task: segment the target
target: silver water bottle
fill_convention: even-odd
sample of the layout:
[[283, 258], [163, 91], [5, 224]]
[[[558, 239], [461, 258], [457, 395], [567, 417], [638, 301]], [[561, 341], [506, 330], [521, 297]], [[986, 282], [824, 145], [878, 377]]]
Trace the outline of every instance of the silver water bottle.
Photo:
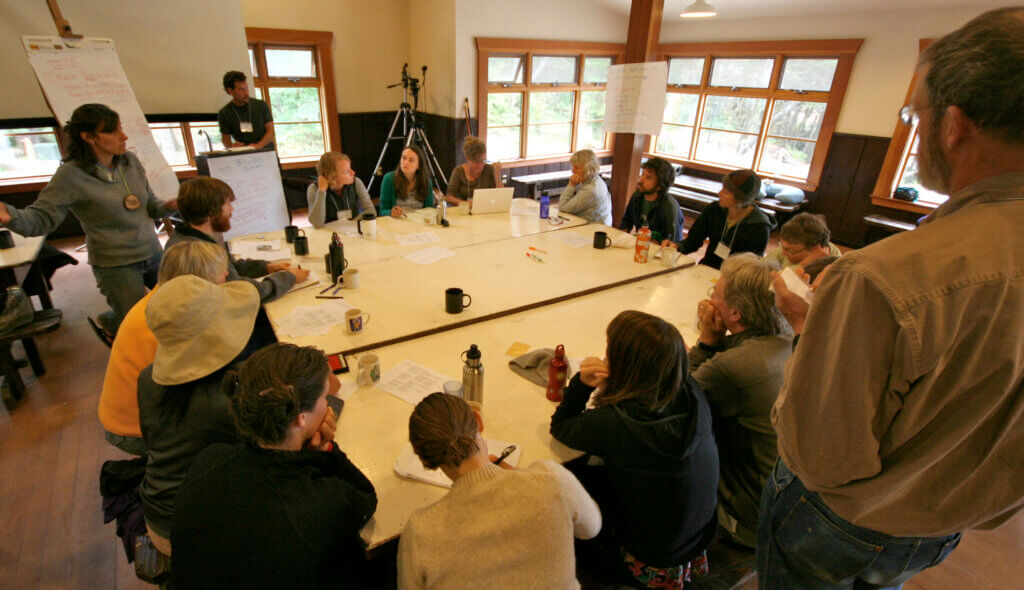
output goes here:
[[483, 398], [483, 384], [484, 370], [481, 360], [481, 353], [477, 345], [472, 344], [468, 350], [463, 352], [462, 359], [464, 361], [463, 374], [463, 379], [464, 399], [468, 402], [476, 402], [482, 406]]

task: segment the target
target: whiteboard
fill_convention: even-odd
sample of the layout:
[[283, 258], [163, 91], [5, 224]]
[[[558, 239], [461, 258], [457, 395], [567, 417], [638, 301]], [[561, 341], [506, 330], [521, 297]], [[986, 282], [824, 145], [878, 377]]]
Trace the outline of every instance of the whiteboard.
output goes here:
[[104, 104], [118, 113], [124, 131], [127, 136], [127, 148], [139, 157], [146, 171], [149, 183], [157, 197], [165, 201], [176, 198], [179, 184], [178, 179], [156, 144], [144, 115], [120, 63], [113, 41], [109, 39], [88, 38], [69, 43], [57, 36], [23, 36], [23, 41], [28, 57], [54, 115], [63, 127], [76, 108], [87, 103]]
[[668, 62], [658, 62], [636, 63], [611, 66], [608, 70], [605, 118], [605, 132], [657, 135], [660, 131], [666, 100], [666, 89], [668, 73]]
[[205, 157], [210, 176], [225, 181], [232, 189], [235, 196], [230, 230], [224, 233], [225, 240], [243, 235], [281, 230], [290, 223], [290, 216], [284, 192], [277, 154], [275, 150], [237, 152], [219, 156]]

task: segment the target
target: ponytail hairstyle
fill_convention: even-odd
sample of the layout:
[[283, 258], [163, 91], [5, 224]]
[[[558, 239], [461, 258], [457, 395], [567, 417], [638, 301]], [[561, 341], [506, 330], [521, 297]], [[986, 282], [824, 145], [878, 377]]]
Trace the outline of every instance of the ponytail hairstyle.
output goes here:
[[414, 451], [427, 469], [434, 469], [444, 466], [455, 468], [472, 455], [480, 450], [477, 444], [479, 430], [475, 415], [469, 405], [462, 398], [437, 392], [429, 395], [419, 402], [409, 418], [409, 438]]
[[326, 358], [320, 350], [314, 347], [299, 347], [292, 344], [278, 343], [259, 350], [225, 376], [224, 389], [232, 401], [232, 409], [236, 426], [242, 437], [256, 443], [275, 445], [284, 441], [290, 426], [300, 412], [311, 412], [323, 392], [329, 369]]
[[82, 105], [75, 109], [63, 130], [67, 140], [67, 156], [64, 161], [70, 161], [84, 171], [91, 174], [98, 160], [91, 146], [81, 137], [83, 133], [109, 133], [116, 130], [120, 122], [119, 114], [103, 104], [90, 103]]
[[681, 334], [675, 326], [656, 316], [639, 311], [627, 310], [618, 314], [607, 327], [607, 348], [606, 352], [609, 374], [605, 387], [593, 400], [597, 407], [619, 403], [629, 400], [636, 400], [649, 410], [659, 412], [669, 406], [685, 383], [688, 371], [687, 355]]

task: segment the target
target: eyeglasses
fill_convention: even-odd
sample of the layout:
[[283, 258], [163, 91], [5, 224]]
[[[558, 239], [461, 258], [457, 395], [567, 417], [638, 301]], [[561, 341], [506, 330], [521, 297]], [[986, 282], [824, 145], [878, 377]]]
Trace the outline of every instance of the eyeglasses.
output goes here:
[[807, 250], [806, 246], [797, 250], [783, 246], [782, 251], [786, 254], [792, 256], [806, 251]]

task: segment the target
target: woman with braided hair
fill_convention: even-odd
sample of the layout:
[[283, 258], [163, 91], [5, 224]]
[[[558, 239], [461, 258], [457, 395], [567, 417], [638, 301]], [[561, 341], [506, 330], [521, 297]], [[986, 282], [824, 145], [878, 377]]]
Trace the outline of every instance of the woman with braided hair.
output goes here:
[[240, 445], [214, 445], [204, 450], [196, 459], [179, 493], [172, 528], [172, 588], [268, 588], [337, 586], [340, 579], [343, 587], [364, 587], [358, 572], [363, 553], [358, 534], [375, 510], [378, 501], [372, 484], [333, 442], [337, 418], [327, 404], [327, 396], [335, 394], [340, 387], [321, 350], [276, 343], [257, 352], [225, 376], [225, 388], [230, 397], [235, 424], [245, 443]]
[[400, 589], [440, 588], [453, 589], [502, 588], [580, 588], [575, 576], [574, 538], [592, 538], [600, 531], [601, 519], [597, 506], [573, 475], [553, 461], [538, 461], [525, 470], [513, 470], [494, 464], [482, 435], [483, 417], [461, 398], [434, 392], [415, 407], [408, 423], [411, 446], [427, 469], [439, 468], [454, 482], [448, 495], [432, 505], [412, 513], [401, 535], [398, 558], [398, 585]]

